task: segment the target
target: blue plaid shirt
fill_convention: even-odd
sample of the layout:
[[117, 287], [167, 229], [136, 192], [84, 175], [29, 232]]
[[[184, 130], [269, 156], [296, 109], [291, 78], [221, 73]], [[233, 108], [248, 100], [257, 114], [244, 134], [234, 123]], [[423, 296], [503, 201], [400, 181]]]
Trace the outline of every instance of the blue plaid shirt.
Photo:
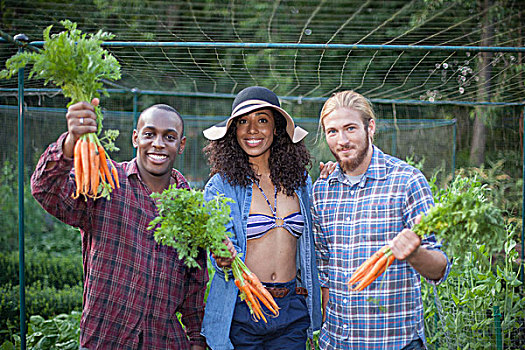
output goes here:
[[[322, 328], [319, 340], [321, 349], [401, 349], [419, 336], [425, 343], [423, 306], [421, 296], [420, 275], [406, 262], [396, 260], [383, 275], [361, 292], [352, 292], [346, 283], [357, 267], [376, 251], [386, 244], [405, 228], [412, 228], [416, 216], [427, 211], [433, 204], [433, 197], [427, 181], [420, 171], [396, 158], [384, 153], [374, 145], [371, 164], [359, 183], [351, 186], [339, 166], [328, 178], [317, 180], [313, 188], [313, 211], [314, 233], [321, 286], [329, 288], [329, 300], [327, 308], [327, 318]], [[441, 250], [433, 235], [422, 240], [422, 247], [432, 250]], [[450, 269], [450, 263], [447, 257], [447, 269], [441, 281], [428, 281], [437, 284], [446, 279]]]

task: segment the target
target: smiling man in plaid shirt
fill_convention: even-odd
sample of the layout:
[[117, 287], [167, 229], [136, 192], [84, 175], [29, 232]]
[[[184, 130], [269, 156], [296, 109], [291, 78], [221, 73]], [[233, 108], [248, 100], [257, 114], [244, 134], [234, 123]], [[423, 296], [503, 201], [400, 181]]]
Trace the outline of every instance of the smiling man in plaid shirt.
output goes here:
[[[178, 155], [182, 153], [185, 142], [183, 120], [175, 109], [166, 105], [155, 105], [142, 112], [131, 140], [137, 151], [137, 157], [128, 162], [114, 163], [117, 170], [120, 187], [112, 192], [110, 200], [98, 199], [71, 198], [76, 188], [72, 170], [74, 145], [81, 135], [97, 131], [96, 116], [92, 105], [85, 102], [80, 102], [69, 107], [66, 117], [68, 129], [55, 143], [51, 144], [41, 157], [31, 181], [33, 195], [47, 211], [65, 223], [79, 228], [82, 236], [82, 248], [84, 272], [84, 290], [83, 311], [80, 326], [80, 349], [205, 349], [205, 339], [199, 334], [204, 311], [204, 295], [208, 278], [205, 252], [201, 251], [197, 260], [202, 269], [186, 267], [173, 248], [157, 244], [153, 237], [153, 231], [146, 228], [158, 212], [154, 200], [149, 196], [154, 192], [161, 192], [170, 185], [180, 188], [189, 188], [185, 178], [172, 167]], [[177, 318], [177, 312], [181, 313], [185, 330]], [[98, 98], [91, 102], [98, 105]]]
[[[319, 339], [320, 349], [421, 349], [426, 347], [420, 280], [420, 275], [432, 283], [439, 283], [445, 279], [450, 269], [450, 262], [433, 236], [421, 239], [410, 229], [433, 204], [433, 198], [427, 181], [421, 172], [396, 158], [383, 153], [379, 148], [373, 145], [373, 138], [376, 130], [375, 117], [370, 104], [366, 98], [352, 91], [343, 91], [332, 96], [325, 104], [321, 112], [320, 123], [329, 147], [337, 160], [337, 166], [334, 172], [326, 178], [317, 179], [313, 189], [313, 209], [314, 233], [323, 299], [324, 322]], [[376, 251], [389, 243], [396, 260], [384, 274], [361, 292], [353, 292], [346, 283], [357, 267]]]

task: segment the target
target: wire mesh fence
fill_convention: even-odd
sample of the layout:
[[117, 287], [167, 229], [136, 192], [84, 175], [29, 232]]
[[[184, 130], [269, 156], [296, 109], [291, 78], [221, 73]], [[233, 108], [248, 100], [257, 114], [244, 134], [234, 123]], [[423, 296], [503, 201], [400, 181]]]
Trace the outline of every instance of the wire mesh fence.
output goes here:
[[[401, 159], [411, 158], [414, 162], [424, 162], [424, 170], [429, 177], [438, 170], [444, 176], [450, 175], [454, 169], [455, 139], [455, 120], [433, 119], [418, 119], [416, 115], [411, 119], [390, 119], [379, 115], [375, 143], [384, 151]], [[175, 164], [176, 168], [182, 171], [194, 187], [200, 188], [204, 186], [209, 174], [206, 158], [202, 151], [206, 143], [202, 130], [228, 117], [231, 99], [213, 99], [167, 98], [182, 115], [185, 122], [185, 133], [187, 140], [185, 151]], [[24, 122], [25, 156], [26, 172], [33, 170], [40, 155], [50, 143], [54, 142], [60, 134], [66, 131], [65, 108], [57, 106], [67, 104], [60, 95], [53, 98], [30, 98], [26, 100]], [[110, 156], [119, 161], [129, 160], [134, 156], [131, 138], [136, 116], [131, 105], [124, 111], [120, 110], [127, 101], [120, 99], [105, 99], [104, 104], [104, 129], [115, 129], [121, 131], [116, 143], [120, 150]], [[297, 110], [294, 121], [310, 132], [306, 142], [312, 156], [311, 177], [316, 180], [319, 172], [318, 167], [319, 161], [334, 160], [318, 129], [318, 120], [313, 114], [321, 108], [320, 102], [315, 107], [310, 103], [308, 115], [303, 117], [301, 109], [290, 104], [284, 107], [290, 110]], [[14, 105], [0, 105], [0, 132], [1, 140], [0, 160], [13, 159], [15, 155], [11, 150], [16, 148], [17, 140], [18, 108]], [[163, 101], [157, 96], [147, 96], [136, 109], [141, 110], [150, 105]]]
[[497, 306], [481, 309], [469, 304], [458, 305], [451, 300], [443, 299], [439, 301], [441, 310], [439, 312], [432, 295], [427, 300], [426, 310], [425, 331], [429, 349], [434, 350], [469, 349], [525, 349], [525, 317], [512, 315], [509, 309], [507, 314]]

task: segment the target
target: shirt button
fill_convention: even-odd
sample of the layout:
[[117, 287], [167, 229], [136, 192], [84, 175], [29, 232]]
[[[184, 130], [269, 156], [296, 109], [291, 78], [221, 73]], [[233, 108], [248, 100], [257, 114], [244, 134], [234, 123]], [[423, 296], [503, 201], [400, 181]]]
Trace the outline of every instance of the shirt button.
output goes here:
[[342, 328], [343, 326], [343, 329], [347, 329], [348, 325], [347, 327], [347, 324], [343, 324]]
[[351, 193], [351, 195], [354, 195], [355, 194], [355, 190], [352, 190]]
[[346, 221], [349, 222], [351, 221], [351, 219], [349, 215], [347, 218], [346, 216]]
[[349, 300], [345, 298], [344, 300], [343, 298], [343, 302], [345, 305], [348, 301]]

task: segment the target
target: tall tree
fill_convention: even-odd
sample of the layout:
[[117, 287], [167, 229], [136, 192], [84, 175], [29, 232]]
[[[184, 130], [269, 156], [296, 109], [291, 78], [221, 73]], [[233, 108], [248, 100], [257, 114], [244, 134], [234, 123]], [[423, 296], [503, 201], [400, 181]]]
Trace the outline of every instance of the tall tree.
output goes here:
[[[470, 153], [470, 162], [472, 165], [479, 166], [484, 163], [485, 157], [486, 129], [487, 109], [480, 106], [475, 106], [475, 115]], [[491, 62], [493, 58], [493, 52], [482, 52], [479, 56], [479, 77], [477, 89], [477, 101], [490, 101], [492, 66]], [[492, 5], [492, 0], [479, 0], [478, 3], [479, 10], [483, 15], [481, 23], [481, 46], [490, 46], [493, 44], [494, 30], [492, 11], [489, 10]]]

